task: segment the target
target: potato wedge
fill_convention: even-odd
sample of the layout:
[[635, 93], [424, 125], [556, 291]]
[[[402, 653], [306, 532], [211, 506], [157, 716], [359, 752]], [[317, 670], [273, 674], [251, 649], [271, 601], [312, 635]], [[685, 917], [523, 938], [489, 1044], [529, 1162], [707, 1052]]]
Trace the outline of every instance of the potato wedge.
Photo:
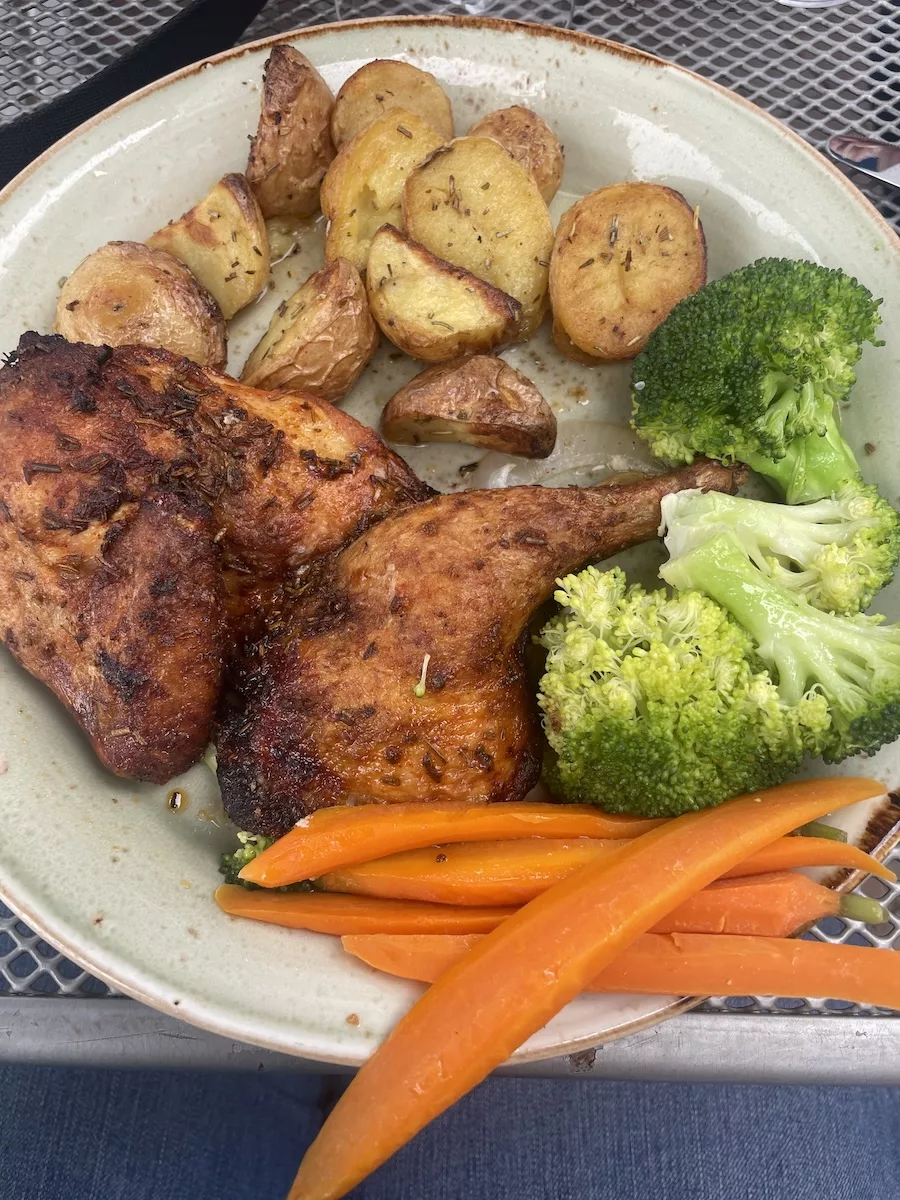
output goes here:
[[379, 340], [378, 330], [370, 314], [362, 281], [355, 267], [344, 259], [338, 259], [311, 275], [293, 295], [279, 305], [265, 334], [249, 356], [241, 376], [242, 383], [262, 389], [306, 392], [331, 403], [341, 399], [350, 390], [377, 347]]
[[372, 241], [368, 259], [366, 285], [370, 309], [384, 334], [404, 353], [426, 362], [442, 362], [464, 353], [489, 352], [515, 339], [522, 307], [513, 298], [468, 272], [439, 258], [389, 224], [379, 229]]
[[67, 278], [58, 297], [54, 330], [70, 341], [113, 346], [133, 344], [164, 348], [202, 365], [222, 370], [226, 361], [226, 325], [217, 302], [180, 261], [165, 251], [136, 242], [113, 241], [90, 253]]
[[418, 115], [440, 134], [445, 142], [453, 137], [453, 119], [450, 101], [433, 75], [406, 62], [388, 59], [377, 59], [363, 66], [347, 79], [337, 93], [331, 119], [331, 135], [335, 145], [340, 146], [389, 110], [400, 108]]
[[556, 440], [557, 424], [554, 414], [532, 381], [500, 359], [489, 355], [466, 357], [428, 368], [394, 394], [382, 413], [382, 431], [388, 441], [405, 444], [432, 442], [458, 442], [531, 458], [545, 458], [552, 452]]
[[604, 360], [629, 359], [638, 353], [648, 337], [681, 299], [703, 286], [707, 276], [706, 242], [697, 214], [678, 191], [653, 183], [622, 183], [597, 190], [576, 203], [563, 215], [558, 228], [551, 261], [550, 290], [554, 318], [574, 344], [585, 353]]
[[401, 197], [408, 174], [443, 143], [442, 136], [416, 114], [401, 109], [394, 109], [380, 117], [343, 145], [325, 177], [321, 194], [322, 209], [329, 222], [325, 240], [325, 261], [345, 257], [361, 272], [365, 271], [371, 239], [379, 228], [386, 223], [399, 227], [402, 222]]
[[216, 299], [226, 320], [254, 300], [267, 285], [270, 265], [270, 254], [263, 215], [245, 177], [235, 172], [222, 177], [205, 198], [176, 221], [171, 222], [146, 240], [148, 245], [168, 252], [183, 262]]
[[548, 267], [554, 238], [548, 209], [531, 174], [493, 138], [465, 137], [456, 139], [411, 173], [403, 193], [403, 211], [407, 233], [435, 254], [467, 270], [513, 296], [523, 307], [519, 336], [526, 338], [536, 329], [547, 308]]
[[308, 59], [291, 46], [280, 44], [272, 49], [264, 67], [261, 113], [256, 134], [251, 143], [246, 173], [265, 217], [306, 217], [318, 211], [320, 183], [335, 154], [330, 128], [334, 100], [330, 89]]
[[545, 202], [549, 204], [559, 188], [564, 168], [564, 154], [561, 144], [550, 126], [537, 114], [522, 106], [515, 105], [485, 115], [469, 129], [467, 136], [495, 138], [520, 163], [531, 173]]

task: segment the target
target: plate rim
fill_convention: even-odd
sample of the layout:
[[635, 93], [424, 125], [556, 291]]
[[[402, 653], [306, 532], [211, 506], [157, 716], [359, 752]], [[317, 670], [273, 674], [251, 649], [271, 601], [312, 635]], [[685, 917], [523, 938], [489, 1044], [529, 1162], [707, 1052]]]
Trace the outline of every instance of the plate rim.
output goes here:
[[[840, 182], [854, 204], [886, 235], [887, 247], [900, 254], [900, 240], [887, 220], [839, 168], [799, 134], [759, 106], [713, 80], [649, 52], [578, 30], [564, 29], [542, 23], [490, 17], [435, 14], [374, 17], [324, 23], [275, 34], [219, 52], [159, 78], [101, 110], [56, 141], [0, 189], [0, 211], [31, 175], [67, 146], [139, 100], [206, 69], [285, 42], [307, 42], [322, 35], [371, 28], [411, 28], [483, 29], [500, 34], [520, 34], [551, 39], [649, 66], [674, 71], [731, 102], [735, 101], [792, 143], [810, 162]], [[197, 999], [173, 1001], [154, 991], [139, 969], [130, 981], [119, 977], [114, 964], [104, 965], [104, 947], [98, 941], [74, 951], [69, 936], [56, 934], [27, 902], [21, 902], [8, 882], [0, 877], [0, 898], [33, 930], [108, 985], [151, 1008], [221, 1036], [319, 1062], [357, 1067], [367, 1058], [370, 1047], [361, 1042], [356, 1054], [311, 1051], [260, 1031], [249, 1035], [240, 1018], [216, 1015], [204, 1010], [221, 1008], [202, 1000], [196, 1012]], [[529, 1063], [572, 1054], [602, 1045], [649, 1028], [698, 1005], [704, 997], [680, 997], [651, 1015], [636, 1018], [602, 1034], [587, 1034], [546, 1049], [515, 1052], [509, 1065]]]

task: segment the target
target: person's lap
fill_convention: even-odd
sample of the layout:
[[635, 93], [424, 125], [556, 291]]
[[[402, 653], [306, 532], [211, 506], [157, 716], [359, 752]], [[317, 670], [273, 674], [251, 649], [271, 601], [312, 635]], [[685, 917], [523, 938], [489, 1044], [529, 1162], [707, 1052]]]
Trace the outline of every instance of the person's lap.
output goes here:
[[[896, 1135], [900, 1091], [892, 1089], [843, 1089], [622, 1083], [493, 1078], [430, 1127], [352, 1195], [358, 1200], [821, 1200], [858, 1200], [900, 1195], [900, 1155]], [[302, 1154], [346, 1080], [329, 1076], [61, 1070], [7, 1066], [0, 1068], [0, 1200], [283, 1200]]]

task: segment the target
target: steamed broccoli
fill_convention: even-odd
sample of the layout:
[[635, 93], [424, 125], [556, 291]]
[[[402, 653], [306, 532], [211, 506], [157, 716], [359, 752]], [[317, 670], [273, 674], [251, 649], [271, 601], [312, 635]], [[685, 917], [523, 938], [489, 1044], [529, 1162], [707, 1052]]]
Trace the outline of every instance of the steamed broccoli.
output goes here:
[[275, 842], [274, 838], [242, 831], [236, 834], [240, 845], [235, 851], [221, 854], [219, 871], [225, 878], [226, 883], [250, 886], [238, 877], [241, 869]]
[[686, 540], [692, 544], [719, 531], [732, 531], [752, 561], [778, 584], [806, 598], [815, 608], [849, 615], [867, 607], [878, 590], [890, 581], [900, 550], [900, 514], [881, 500], [873, 488], [863, 488], [851, 497], [826, 499], [802, 506], [784, 506], [717, 493], [689, 490], [666, 497], [663, 507], [664, 519], [671, 524], [669, 551], [677, 559]]
[[842, 272], [804, 261], [762, 259], [710, 284], [678, 304], [635, 360], [632, 373], [633, 425], [657, 456], [671, 462], [690, 462], [698, 452], [726, 462], [742, 461], [769, 479], [791, 504], [855, 493], [863, 486], [855, 456], [840, 434], [836, 408], [855, 382], [854, 368], [865, 341], [874, 341], [880, 319], [877, 302], [866, 288]]
[[732, 532], [708, 535], [708, 531], [683, 529], [664, 511], [671, 534], [665, 539], [671, 555], [659, 574], [676, 589], [700, 590], [724, 608], [750, 637], [774, 681], [783, 704], [793, 706], [818, 700], [826, 705], [829, 728], [819, 737], [820, 751], [827, 762], [837, 762], [859, 752], [871, 753], [900, 734], [900, 627], [881, 624], [881, 618], [861, 615], [850, 617], [821, 612], [754, 565]]
[[719, 803], [734, 794], [779, 783], [797, 768], [805, 751], [817, 752], [830, 727], [827, 701], [814, 693], [784, 701], [757, 656], [751, 639], [717, 604], [694, 590], [670, 596], [664, 589], [647, 594], [640, 586], [628, 587], [621, 569], [601, 572], [592, 567], [563, 580], [555, 597], [564, 609], [540, 634], [549, 655], [538, 698], [551, 751], [544, 773], [554, 794], [568, 801], [602, 803], [605, 808], [666, 816]]

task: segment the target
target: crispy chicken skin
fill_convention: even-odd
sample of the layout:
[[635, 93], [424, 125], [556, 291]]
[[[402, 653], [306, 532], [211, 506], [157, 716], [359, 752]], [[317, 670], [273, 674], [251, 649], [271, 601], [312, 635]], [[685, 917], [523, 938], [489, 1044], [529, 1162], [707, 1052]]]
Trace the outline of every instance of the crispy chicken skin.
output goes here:
[[315, 558], [343, 546], [375, 521], [431, 494], [373, 432], [333, 407], [309, 398], [256, 391], [161, 350], [138, 347], [109, 348], [67, 343], [61, 338], [27, 334], [0, 373], [0, 637], [24, 667], [51, 687], [78, 719], [105, 765], [117, 773], [161, 782], [187, 767], [203, 751], [218, 698], [223, 658], [241, 634], [259, 631], [263, 619]]
[[[386, 520], [313, 570], [307, 588], [287, 618], [285, 628], [263, 640], [229, 691], [218, 739], [218, 769], [226, 811], [240, 828], [277, 836], [312, 810], [337, 803], [430, 800], [500, 801], [521, 799], [539, 778], [540, 760], [537, 711], [524, 677], [524, 632], [531, 614], [552, 592], [557, 577], [657, 535], [662, 495], [690, 487], [734, 491], [742, 472], [701, 460], [686, 469], [636, 482], [592, 489], [523, 487], [439, 497]], [[424, 696], [414, 694], [428, 655]]]

